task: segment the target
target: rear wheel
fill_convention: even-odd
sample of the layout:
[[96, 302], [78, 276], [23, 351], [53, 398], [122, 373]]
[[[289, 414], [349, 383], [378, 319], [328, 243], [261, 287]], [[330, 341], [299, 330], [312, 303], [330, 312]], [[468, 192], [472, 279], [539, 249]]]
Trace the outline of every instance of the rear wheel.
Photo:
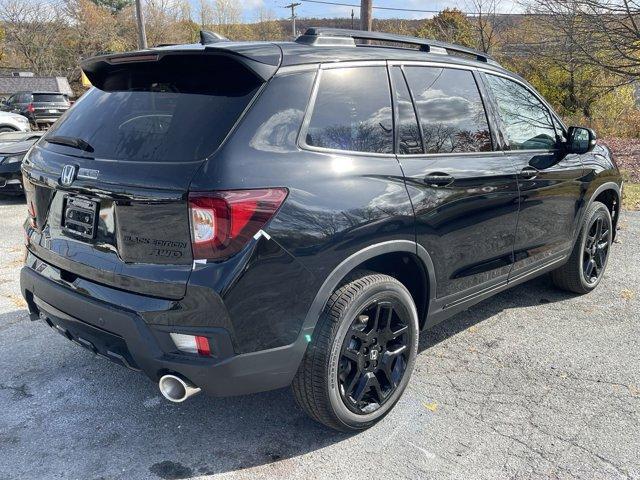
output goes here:
[[17, 131], [13, 128], [4, 126], [0, 126], [0, 133], [11, 132]]
[[555, 285], [562, 289], [581, 294], [590, 292], [598, 285], [602, 278], [607, 264], [613, 236], [613, 228], [611, 215], [607, 207], [602, 202], [593, 202], [588, 209], [580, 233], [568, 262], [556, 270], [552, 272], [552, 279]]
[[293, 382], [293, 390], [298, 404], [314, 419], [332, 428], [343, 431], [365, 430], [384, 417], [398, 401], [408, 382], [415, 360], [418, 338], [418, 317], [412, 297], [402, 283], [390, 276], [363, 271], [333, 293], [326, 306], [304, 358]]

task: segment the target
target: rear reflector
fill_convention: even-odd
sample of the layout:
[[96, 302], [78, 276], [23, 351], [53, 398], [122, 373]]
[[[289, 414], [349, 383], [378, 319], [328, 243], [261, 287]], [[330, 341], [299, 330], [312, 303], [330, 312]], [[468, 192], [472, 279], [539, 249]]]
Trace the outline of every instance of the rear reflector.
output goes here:
[[198, 336], [175, 333], [169, 333], [178, 350], [187, 353], [197, 354], [203, 356], [211, 356], [211, 350], [208, 338], [203, 336]]
[[287, 190], [283, 188], [270, 188], [266, 189], [221, 191], [206, 193], [197, 192], [189, 194], [189, 206], [193, 254], [194, 260], [208, 259], [219, 260], [229, 257], [240, 251], [255, 234], [272, 218], [287, 196]]

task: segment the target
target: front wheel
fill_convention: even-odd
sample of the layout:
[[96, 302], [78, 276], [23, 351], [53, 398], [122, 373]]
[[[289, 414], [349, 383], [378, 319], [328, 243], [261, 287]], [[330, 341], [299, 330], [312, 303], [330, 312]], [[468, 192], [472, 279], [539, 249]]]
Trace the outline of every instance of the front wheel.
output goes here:
[[365, 272], [361, 272], [335, 291], [327, 303], [292, 385], [296, 401], [312, 418], [332, 428], [343, 431], [354, 431], [366, 429], [384, 417], [393, 407], [405, 389], [414, 366], [418, 342], [418, 318], [416, 308], [410, 293], [398, 280], [387, 275]]
[[603, 203], [595, 201], [591, 204], [586, 212], [581, 230], [569, 260], [561, 267], [553, 271], [551, 276], [555, 285], [562, 289], [581, 294], [587, 293], [595, 289], [603, 277], [607, 264], [613, 237], [613, 227], [611, 215], [607, 207]]

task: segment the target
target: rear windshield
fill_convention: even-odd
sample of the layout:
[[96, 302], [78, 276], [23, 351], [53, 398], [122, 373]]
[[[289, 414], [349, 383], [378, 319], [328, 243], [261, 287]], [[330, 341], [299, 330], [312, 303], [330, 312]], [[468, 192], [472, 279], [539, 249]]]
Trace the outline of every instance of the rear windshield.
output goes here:
[[66, 103], [66, 99], [64, 95], [60, 94], [40, 94], [36, 93], [32, 95], [34, 103], [42, 102], [49, 103], [59, 102], [60, 103]]
[[[52, 126], [45, 138], [68, 137], [86, 142], [93, 150], [92, 157], [126, 161], [181, 162], [202, 160], [216, 150], [257, 91], [261, 82], [250, 72], [237, 62], [226, 57], [201, 55], [179, 56], [175, 55], [155, 62], [134, 63], [114, 69], [100, 81], [99, 88], [93, 88], [81, 97], [62, 120]], [[49, 148], [70, 148], [49, 144]]]

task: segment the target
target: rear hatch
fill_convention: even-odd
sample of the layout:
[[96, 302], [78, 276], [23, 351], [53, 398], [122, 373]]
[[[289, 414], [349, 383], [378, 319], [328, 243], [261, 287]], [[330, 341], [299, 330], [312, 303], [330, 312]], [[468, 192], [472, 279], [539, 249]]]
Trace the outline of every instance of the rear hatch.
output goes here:
[[189, 184], [203, 162], [216, 151], [257, 94], [266, 79], [251, 69], [240, 55], [206, 50], [197, 52], [168, 52], [122, 56], [125, 60], [103, 57], [84, 67], [94, 86], [71, 109], [32, 149], [22, 165], [30, 217], [27, 227], [31, 250], [35, 255], [60, 268], [70, 281], [78, 276], [121, 289], [158, 297], [176, 299], [183, 297], [193, 263], [187, 201]]
[[32, 95], [31, 104], [33, 109], [32, 114], [36, 120], [53, 119], [60, 117], [65, 112], [68, 110], [70, 105], [68, 99], [63, 94], [57, 93], [33, 93]]

